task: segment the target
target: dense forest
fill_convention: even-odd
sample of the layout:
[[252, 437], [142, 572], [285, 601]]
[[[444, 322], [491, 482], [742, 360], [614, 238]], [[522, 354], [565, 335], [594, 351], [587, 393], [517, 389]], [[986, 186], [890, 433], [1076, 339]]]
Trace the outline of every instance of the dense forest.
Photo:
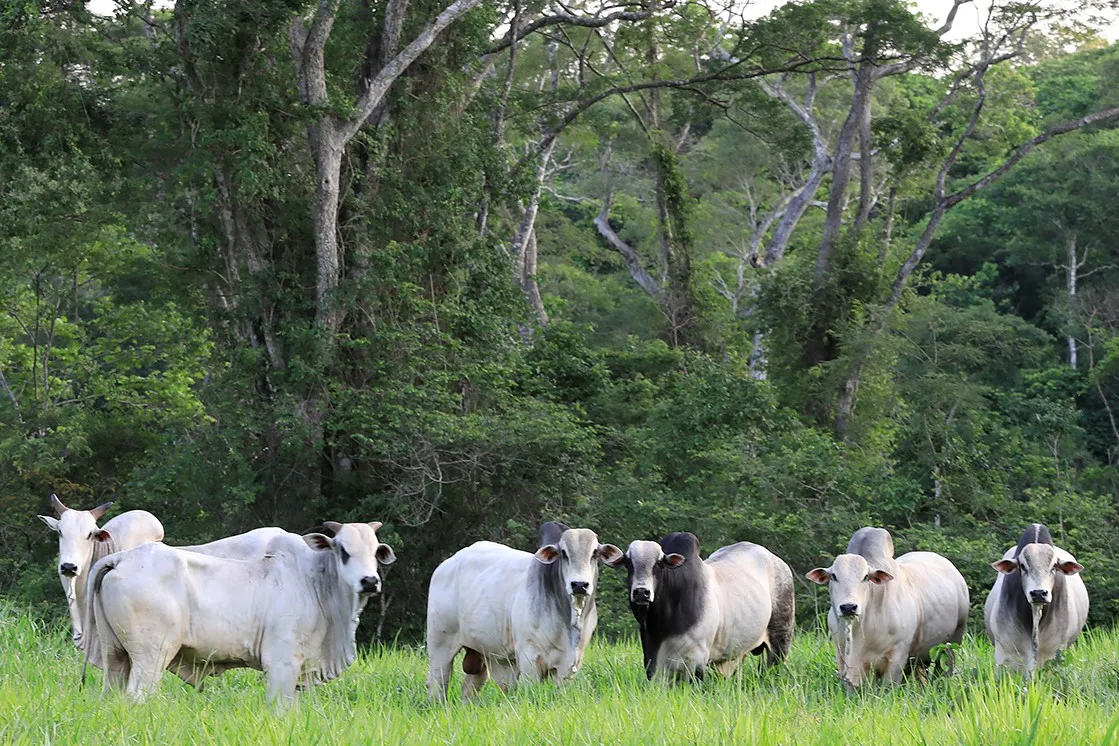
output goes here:
[[[0, 592], [48, 617], [65, 613], [53, 559], [57, 538], [37, 521], [53, 491], [69, 506], [149, 509], [163, 520], [169, 544], [192, 544], [268, 524], [308, 532], [327, 520], [380, 520], [400, 559], [386, 575], [387, 593], [366, 612], [364, 635], [409, 640], [421, 635], [427, 580], [438, 561], [477, 538], [530, 547], [541, 519], [588, 526], [615, 545], [691, 529], [707, 551], [739, 539], [764, 543], [796, 570], [800, 619], [812, 623], [824, 600], [801, 574], [836, 552], [859, 525], [890, 527], [900, 550], [932, 548], [956, 562], [980, 602], [995, 577], [989, 566], [1031, 521], [1043, 521], [1085, 567], [1095, 625], [1119, 618], [1119, 471], [1119, 48], [1100, 35], [1113, 3], [945, 2], [942, 17], [924, 17], [902, 0], [807, 0], [756, 18], [745, 5], [707, 0], [576, 1], [264, 0], [117, 1], [113, 16], [93, 14], [81, 0], [3, 2], [0, 39]], [[630, 629], [617, 581], [604, 576], [606, 633]]]

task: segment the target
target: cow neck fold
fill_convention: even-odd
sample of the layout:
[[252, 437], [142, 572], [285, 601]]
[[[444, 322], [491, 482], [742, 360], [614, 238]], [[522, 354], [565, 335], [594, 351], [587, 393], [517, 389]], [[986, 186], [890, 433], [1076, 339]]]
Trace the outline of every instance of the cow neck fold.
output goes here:
[[[1005, 576], [1002, 585], [1003, 601], [1009, 605], [1014, 621], [1033, 638], [1034, 622], [1032, 605], [1024, 594], [1021, 571], [1016, 569]], [[1045, 607], [1037, 628], [1037, 633], [1042, 634], [1055, 624], [1054, 620], [1068, 618], [1065, 609], [1067, 603], [1066, 578], [1062, 572], [1056, 572], [1050, 602]], [[1055, 546], [1048, 528], [1042, 524], [1031, 524], [1021, 536], [1014, 555], [1016, 563], [1023, 549], [1031, 543], [1045, 544]]]
[[700, 557], [698, 541], [691, 533], [674, 533], [665, 537], [661, 544], [665, 554], [679, 553], [685, 557], [685, 562], [677, 568], [660, 568], [656, 595], [645, 616], [645, 626], [657, 646], [666, 638], [682, 634], [694, 627], [700, 620], [708, 593], [706, 567], [704, 561]]
[[315, 682], [326, 682], [338, 677], [356, 658], [355, 634], [359, 616], [367, 600], [353, 591], [341, 578], [338, 571], [338, 561], [333, 551], [312, 550], [310, 555], [302, 554], [292, 558], [295, 566], [309, 564], [311, 573], [297, 573], [300, 577], [311, 578], [310, 593], [326, 626], [323, 646], [312, 670], [304, 673]]
[[[564, 627], [572, 628], [572, 641], [577, 641], [585, 625], [585, 621], [595, 608], [595, 594], [589, 595], [579, 618], [577, 626], [570, 623], [575, 612], [564, 584], [560, 564], [562, 560], [558, 559], [548, 564], [533, 560], [535, 566], [530, 573], [534, 587], [539, 597], [543, 599], [546, 608], [553, 611]], [[597, 571], [594, 575], [595, 589], [597, 593]]]

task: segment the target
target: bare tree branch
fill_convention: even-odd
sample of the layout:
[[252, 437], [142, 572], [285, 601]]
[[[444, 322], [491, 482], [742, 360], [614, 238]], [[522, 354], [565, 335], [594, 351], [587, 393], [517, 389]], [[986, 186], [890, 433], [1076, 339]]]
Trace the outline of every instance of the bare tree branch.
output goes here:
[[[616, 21], [635, 21], [648, 20], [656, 11], [655, 7], [640, 11], [620, 11], [601, 16], [579, 16], [569, 13], [561, 13], [543, 17], [534, 21], [515, 31], [511, 29], [499, 42], [485, 50], [485, 54], [492, 54], [500, 51], [508, 47], [515, 41], [519, 41], [539, 29], [557, 25], [567, 25], [588, 28], [600, 28]], [[672, 7], [672, 2], [662, 6], [661, 9]]]
[[659, 299], [664, 295], [664, 290], [658, 282], [648, 273], [636, 251], [620, 238], [609, 224], [609, 215], [613, 197], [612, 192], [606, 195], [602, 208], [593, 222], [598, 231], [616, 251], [620, 253], [625, 261], [632, 277], [651, 297]]

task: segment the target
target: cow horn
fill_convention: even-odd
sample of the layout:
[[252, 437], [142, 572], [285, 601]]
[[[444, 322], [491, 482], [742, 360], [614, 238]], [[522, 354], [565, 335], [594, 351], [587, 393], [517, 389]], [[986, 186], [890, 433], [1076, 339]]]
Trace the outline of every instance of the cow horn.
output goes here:
[[379, 521], [373, 521], [368, 524], [374, 532], [380, 529], [383, 525], [383, 523]]
[[96, 507], [89, 511], [95, 520], [99, 520], [108, 510], [113, 504], [112, 500]]
[[63, 513], [70, 509], [60, 501], [56, 494], [52, 493], [50, 497], [52, 506], [56, 512], [57, 516], [61, 517]]
[[328, 529], [335, 535], [343, 528], [343, 524], [333, 521], [326, 521], [322, 524]]

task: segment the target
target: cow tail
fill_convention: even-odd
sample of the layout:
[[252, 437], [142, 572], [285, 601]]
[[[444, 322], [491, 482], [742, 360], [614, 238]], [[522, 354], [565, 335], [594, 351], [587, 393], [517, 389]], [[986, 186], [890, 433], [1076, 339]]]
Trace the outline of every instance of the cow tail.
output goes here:
[[92, 568], [87, 587], [84, 627], [82, 642], [82, 650], [84, 654], [80, 685], [83, 689], [89, 662], [93, 662], [95, 666], [103, 668], [104, 664], [100, 640], [100, 627], [104, 628], [106, 634], [116, 638], [110, 625], [97, 623], [104, 619], [104, 612], [101, 602], [101, 590], [104, 577], [116, 567], [117, 555], [111, 555], [98, 561]]

